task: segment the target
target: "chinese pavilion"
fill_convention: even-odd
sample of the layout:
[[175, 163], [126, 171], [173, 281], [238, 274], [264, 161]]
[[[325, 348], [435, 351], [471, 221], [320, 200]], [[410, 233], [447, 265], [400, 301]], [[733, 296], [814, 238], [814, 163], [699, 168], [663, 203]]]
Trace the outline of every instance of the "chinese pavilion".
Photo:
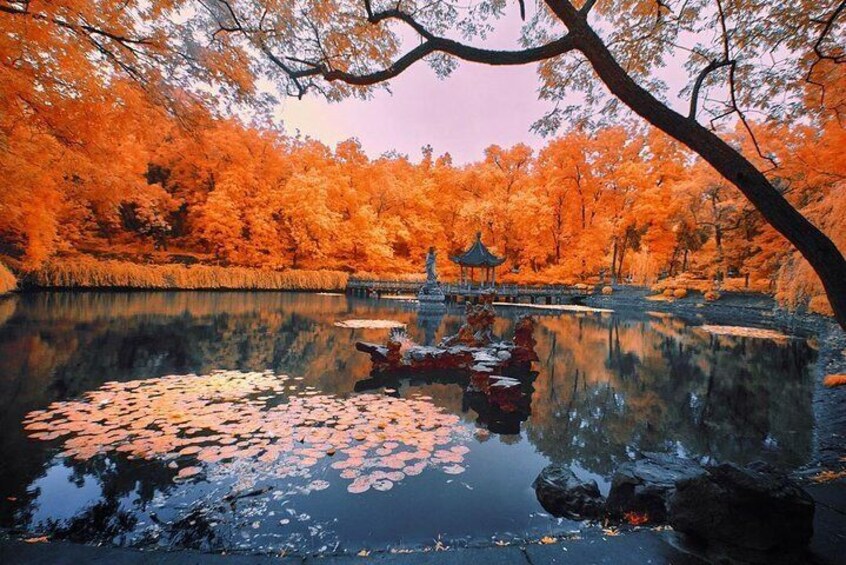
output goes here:
[[475, 241], [471, 247], [465, 252], [459, 255], [450, 257], [450, 260], [457, 264], [461, 267], [460, 278], [460, 284], [473, 284], [475, 281], [475, 269], [482, 269], [483, 275], [482, 285], [495, 284], [495, 268], [505, 262], [505, 258], [499, 257], [490, 252], [481, 240], [481, 232], [477, 232]]

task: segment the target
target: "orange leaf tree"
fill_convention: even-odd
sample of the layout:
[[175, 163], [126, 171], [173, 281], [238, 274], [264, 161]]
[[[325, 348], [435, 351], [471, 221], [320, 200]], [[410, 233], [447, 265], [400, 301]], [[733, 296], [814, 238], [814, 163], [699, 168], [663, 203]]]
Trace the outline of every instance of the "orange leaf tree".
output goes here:
[[[266, 0], [251, 4], [220, 0], [205, 21], [214, 32], [264, 55], [274, 64], [288, 93], [301, 96], [313, 88], [333, 100], [352, 95], [364, 96], [374, 87], [395, 77], [417, 62], [427, 60], [439, 74], [447, 75], [459, 60], [490, 65], [519, 65], [539, 63], [543, 97], [565, 106], [569, 91], [585, 91], [589, 107], [601, 106], [605, 117], [612, 116], [619, 103], [692, 150], [741, 191], [769, 223], [798, 249], [820, 277], [839, 323], [846, 328], [846, 261], [834, 243], [783, 196], [756, 160], [771, 161], [755, 140], [753, 154], [745, 153], [728, 142], [715, 126], [719, 120], [734, 117], [752, 134], [747, 115], [754, 110], [774, 119], [797, 115], [804, 86], [809, 82], [825, 86], [827, 68], [843, 61], [843, 1], [750, 3], [737, 0], [696, 1], [586, 0], [581, 6], [568, 0], [544, 0], [525, 27], [522, 47], [512, 50], [489, 49], [472, 44], [472, 38], [483, 37], [491, 18], [504, 16], [507, 1], [495, 0], [468, 3], [453, 1], [304, 0], [293, 5]], [[683, 92], [690, 98], [687, 114], [675, 110], [664, 98], [664, 89], [656, 73], [670, 58], [689, 71], [689, 82]], [[575, 108], [559, 107], [539, 124], [540, 129], [555, 129]], [[402, 41], [405, 32], [418, 36], [414, 42]]]

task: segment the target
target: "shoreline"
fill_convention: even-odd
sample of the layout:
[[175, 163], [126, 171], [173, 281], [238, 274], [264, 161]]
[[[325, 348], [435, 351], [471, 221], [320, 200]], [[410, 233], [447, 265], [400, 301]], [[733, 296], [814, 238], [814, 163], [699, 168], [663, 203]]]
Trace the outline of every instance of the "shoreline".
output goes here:
[[387, 548], [361, 552], [344, 551], [321, 554], [268, 554], [244, 552], [205, 552], [193, 549], [143, 549], [115, 546], [94, 546], [65, 541], [53, 541], [42, 543], [30, 543], [0, 532], [0, 561], [11, 564], [39, 563], [66, 564], [100, 561], [116, 564], [141, 564], [158, 563], [174, 565], [194, 565], [198, 563], [234, 563], [245, 565], [278, 563], [285, 564], [347, 564], [373, 562], [394, 565], [467, 565], [487, 562], [491, 565], [557, 563], [559, 559], [569, 563], [635, 563], [658, 562], [698, 565], [708, 563], [691, 547], [687, 547], [680, 535], [670, 531], [658, 531], [648, 528], [637, 528], [606, 536], [598, 526], [588, 531], [556, 537], [554, 543], [543, 543], [538, 540], [522, 540], [503, 545], [493, 543], [458, 546], [440, 546], [411, 549]]
[[[595, 522], [581, 523], [577, 530], [553, 531], [540, 538], [517, 537], [506, 542], [487, 539], [449, 545], [436, 540], [434, 545], [389, 546], [360, 550], [339, 548], [327, 553], [265, 553], [250, 551], [209, 551], [187, 548], [135, 547], [115, 545], [94, 545], [59, 539], [53, 540], [17, 531], [0, 530], [0, 562], [12, 564], [48, 563], [52, 565], [103, 562], [118, 565], [146, 565], [150, 564], [191, 565], [203, 563], [251, 565], [286, 564], [350, 564], [370, 562], [392, 565], [467, 565], [479, 563], [532, 565], [542, 563], [680, 563], [688, 565], [702, 565], [715, 562], [737, 562], [738, 554], [732, 560], [732, 549], [724, 546], [706, 547], [698, 540], [667, 527], [634, 526], [624, 525], [610, 530]], [[846, 502], [842, 495], [846, 480], [821, 485], [812, 485], [807, 489], [815, 501], [814, 535], [808, 547], [790, 553], [758, 555], [774, 565], [785, 565], [800, 562], [828, 565], [837, 563], [844, 547], [842, 530], [846, 525]]]

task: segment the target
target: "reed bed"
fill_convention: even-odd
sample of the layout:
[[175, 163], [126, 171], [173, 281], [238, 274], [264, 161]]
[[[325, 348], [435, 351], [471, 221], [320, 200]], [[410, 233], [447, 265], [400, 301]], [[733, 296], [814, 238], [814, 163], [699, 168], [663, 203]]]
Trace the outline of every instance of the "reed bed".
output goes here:
[[395, 281], [418, 282], [422, 283], [426, 282], [426, 274], [417, 273], [378, 272], [370, 271], [357, 271], [351, 276], [355, 279], [373, 281], [373, 280], [384, 281]]
[[17, 289], [17, 280], [14, 274], [4, 265], [0, 262], [0, 295], [11, 292]]
[[282, 290], [337, 291], [346, 289], [348, 274], [337, 271], [311, 271], [299, 270], [277, 271], [245, 268], [196, 265], [149, 265], [110, 260], [103, 261], [85, 258], [48, 261], [39, 269], [27, 275], [26, 282], [29, 286], [41, 288], [90, 289], [146, 289], [150, 290], [167, 289], [202, 290]]

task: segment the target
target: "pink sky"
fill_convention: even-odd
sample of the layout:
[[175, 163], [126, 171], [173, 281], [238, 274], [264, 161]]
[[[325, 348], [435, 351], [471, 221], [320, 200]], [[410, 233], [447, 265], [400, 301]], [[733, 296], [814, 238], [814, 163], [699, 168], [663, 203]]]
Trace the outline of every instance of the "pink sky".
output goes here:
[[[332, 104], [312, 94], [304, 100], [284, 99], [278, 113], [289, 133], [293, 134], [298, 130], [331, 146], [344, 139], [357, 136], [368, 155], [375, 157], [389, 150], [396, 150], [418, 161], [423, 145], [431, 144], [437, 156], [448, 151], [457, 164], [482, 159], [485, 147], [494, 144], [509, 146], [522, 142], [539, 149], [546, 142], [543, 138], [529, 131], [532, 123], [543, 115], [551, 106], [537, 98], [538, 82], [535, 65], [515, 67], [492, 67], [462, 62], [447, 80], [439, 80], [426, 62], [419, 62], [390, 82], [391, 93], [379, 90], [372, 99], [365, 101], [351, 99]], [[516, 6], [499, 23], [495, 32], [484, 42], [483, 46], [519, 50], [518, 40], [522, 23], [517, 14]]]
[[543, 138], [529, 131], [531, 124], [544, 114], [550, 104], [538, 100], [536, 91], [538, 83], [534, 66], [502, 68], [463, 64], [447, 80], [438, 80], [432, 70], [424, 64], [418, 64], [390, 83], [393, 94], [380, 90], [371, 101], [351, 100], [330, 104], [314, 96], [303, 100], [285, 99], [280, 115], [288, 132], [293, 134], [297, 130], [332, 146], [339, 141], [351, 137], [357, 137], [371, 158], [391, 149], [407, 154], [415, 161], [420, 157], [420, 147], [431, 143], [437, 155], [448, 151], [458, 164], [482, 158], [484, 148], [492, 144], [507, 146], [522, 142], [536, 148], [544, 144]]
[[[331, 104], [314, 94], [302, 100], [288, 98], [283, 100], [277, 113], [289, 134], [300, 133], [317, 139], [332, 147], [340, 141], [356, 136], [370, 157], [374, 158], [389, 150], [395, 150], [417, 161], [424, 145], [431, 144], [436, 155], [449, 152], [457, 164], [483, 159], [483, 150], [494, 143], [506, 147], [522, 142], [537, 150], [549, 141], [530, 131], [530, 125], [553, 107], [550, 102], [538, 100], [537, 91], [539, 84], [535, 65], [512, 67], [494, 67], [462, 62], [447, 80], [439, 80], [425, 62], [419, 62], [390, 82], [391, 92], [378, 91], [372, 99], [365, 101], [351, 99]], [[495, 32], [485, 41], [474, 43], [488, 48], [517, 49], [522, 22], [517, 15], [515, 2], [514, 9], [500, 20]], [[665, 70], [660, 74], [678, 89], [683, 83], [685, 74], [678, 65]]]

